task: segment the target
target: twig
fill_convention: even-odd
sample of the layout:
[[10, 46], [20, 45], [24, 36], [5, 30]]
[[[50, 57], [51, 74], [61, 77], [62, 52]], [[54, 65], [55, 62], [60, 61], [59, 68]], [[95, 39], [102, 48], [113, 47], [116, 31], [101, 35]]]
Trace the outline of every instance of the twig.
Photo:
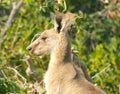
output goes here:
[[110, 12], [108, 11], [111, 11], [113, 7], [117, 4], [118, 0], [111, 0], [111, 3], [103, 10], [97, 13], [101, 16], [108, 16], [106, 15]]
[[14, 2], [13, 4], [13, 8], [6, 23], [4, 28], [2, 32], [2, 34], [3, 42], [6, 38], [6, 32], [12, 25], [15, 19], [15, 16], [18, 10], [19, 10], [23, 3], [23, 0], [20, 0], [18, 3]]
[[79, 53], [77, 51], [72, 48], [71, 58], [74, 65], [77, 66], [77, 67], [84, 76], [89, 82], [93, 83], [92, 79], [91, 78], [88, 73], [87, 69], [86, 64], [80, 61], [76, 54]]
[[22, 78], [25, 84], [26, 84], [26, 80], [27, 82], [26, 78], [21, 75], [16, 69], [11, 67], [6, 67], [10, 70], [13, 70], [18, 76]]
[[25, 60], [27, 65], [28, 65], [28, 68], [26, 69], [26, 73], [29, 77], [30, 76], [37, 81], [40, 82], [42, 81], [38, 74], [34, 69], [34, 67], [32, 63], [32, 61], [30, 57], [31, 56], [25, 56], [24, 59]]
[[110, 68], [111, 64], [108, 64], [110, 65], [106, 65], [108, 66], [106, 67], [101, 71], [93, 76], [92, 78], [93, 80], [96, 76], [97, 77], [108, 69]]
[[5, 74], [3, 70], [1, 70], [2, 73], [5, 78], [7, 79], [7, 76]]
[[[26, 74], [31, 77], [36, 81], [34, 84], [30, 84], [32, 85], [28, 87], [28, 94], [36, 94], [36, 92], [42, 92], [42, 88], [44, 87], [44, 83], [38, 74], [34, 69], [34, 67], [32, 63], [33, 63], [31, 58], [29, 57], [31, 56], [26, 55], [28, 56], [25, 56], [23, 60], [25, 60], [28, 67], [26, 70]], [[42, 93], [40, 94], [44, 94], [46, 93]], [[45, 92], [45, 91], [44, 90], [44, 92]]]

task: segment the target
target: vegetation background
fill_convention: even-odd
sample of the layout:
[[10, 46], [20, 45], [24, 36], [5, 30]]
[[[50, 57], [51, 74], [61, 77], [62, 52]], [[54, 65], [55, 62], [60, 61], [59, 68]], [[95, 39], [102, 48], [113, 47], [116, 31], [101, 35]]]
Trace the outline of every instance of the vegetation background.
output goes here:
[[[53, 27], [53, 19], [54, 15], [60, 12], [64, 13], [68, 11], [72, 12], [77, 15], [76, 24], [76, 39], [72, 42], [73, 47], [79, 51], [78, 56], [80, 60], [86, 63], [89, 73], [93, 80], [95, 85], [99, 86], [108, 94], [120, 94], [120, 0], [63, 0], [26, 0], [22, 1], [21, 0], [22, 4], [15, 14], [10, 25], [7, 24], [8, 19], [10, 14], [13, 9], [14, 5], [19, 3], [19, 0], [0, 0], [0, 94], [27, 94], [29, 89], [27, 85], [35, 83], [34, 79], [26, 74], [27, 65], [25, 59], [24, 61], [24, 56], [29, 54], [26, 48], [30, 43], [33, 38], [38, 32], [42, 32], [46, 29]], [[35, 70], [39, 75], [42, 79], [47, 67], [49, 59], [49, 55], [41, 59], [35, 56], [30, 55], [33, 61], [33, 65], [35, 68]], [[37, 93], [41, 94], [41, 92]]]

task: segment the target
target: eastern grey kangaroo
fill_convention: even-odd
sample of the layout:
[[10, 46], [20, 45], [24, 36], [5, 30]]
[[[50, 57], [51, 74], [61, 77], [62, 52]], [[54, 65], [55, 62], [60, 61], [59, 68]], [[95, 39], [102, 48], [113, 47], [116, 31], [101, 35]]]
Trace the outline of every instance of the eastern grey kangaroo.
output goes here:
[[70, 34], [73, 23], [74, 16], [70, 13], [65, 13], [67, 14], [60, 14], [55, 17], [55, 21], [54, 28], [47, 30], [46, 30], [43, 32], [41, 34], [36, 40], [29, 45], [27, 49], [33, 54], [39, 56], [50, 54], [50, 59], [48, 69], [46, 73], [44, 78], [45, 86], [47, 93], [48, 94], [107, 94], [99, 88], [95, 86], [87, 80], [81, 74], [73, 65], [71, 59], [71, 39]]

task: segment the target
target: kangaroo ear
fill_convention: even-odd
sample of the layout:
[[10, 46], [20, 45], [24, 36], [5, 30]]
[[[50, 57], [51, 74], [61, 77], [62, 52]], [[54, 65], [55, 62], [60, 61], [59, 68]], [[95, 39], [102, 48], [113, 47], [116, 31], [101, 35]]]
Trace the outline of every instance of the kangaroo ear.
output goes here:
[[55, 21], [54, 26], [57, 32], [58, 30], [58, 34], [59, 33], [62, 27], [62, 24], [63, 14], [59, 14], [55, 16]]

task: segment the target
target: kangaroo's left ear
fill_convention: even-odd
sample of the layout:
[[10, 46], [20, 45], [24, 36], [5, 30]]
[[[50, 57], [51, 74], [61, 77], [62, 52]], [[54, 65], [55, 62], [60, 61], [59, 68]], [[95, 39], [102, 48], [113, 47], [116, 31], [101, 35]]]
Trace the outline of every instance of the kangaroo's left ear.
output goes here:
[[63, 14], [59, 14], [55, 16], [55, 20], [54, 25], [55, 30], [59, 33], [61, 31], [62, 25]]

